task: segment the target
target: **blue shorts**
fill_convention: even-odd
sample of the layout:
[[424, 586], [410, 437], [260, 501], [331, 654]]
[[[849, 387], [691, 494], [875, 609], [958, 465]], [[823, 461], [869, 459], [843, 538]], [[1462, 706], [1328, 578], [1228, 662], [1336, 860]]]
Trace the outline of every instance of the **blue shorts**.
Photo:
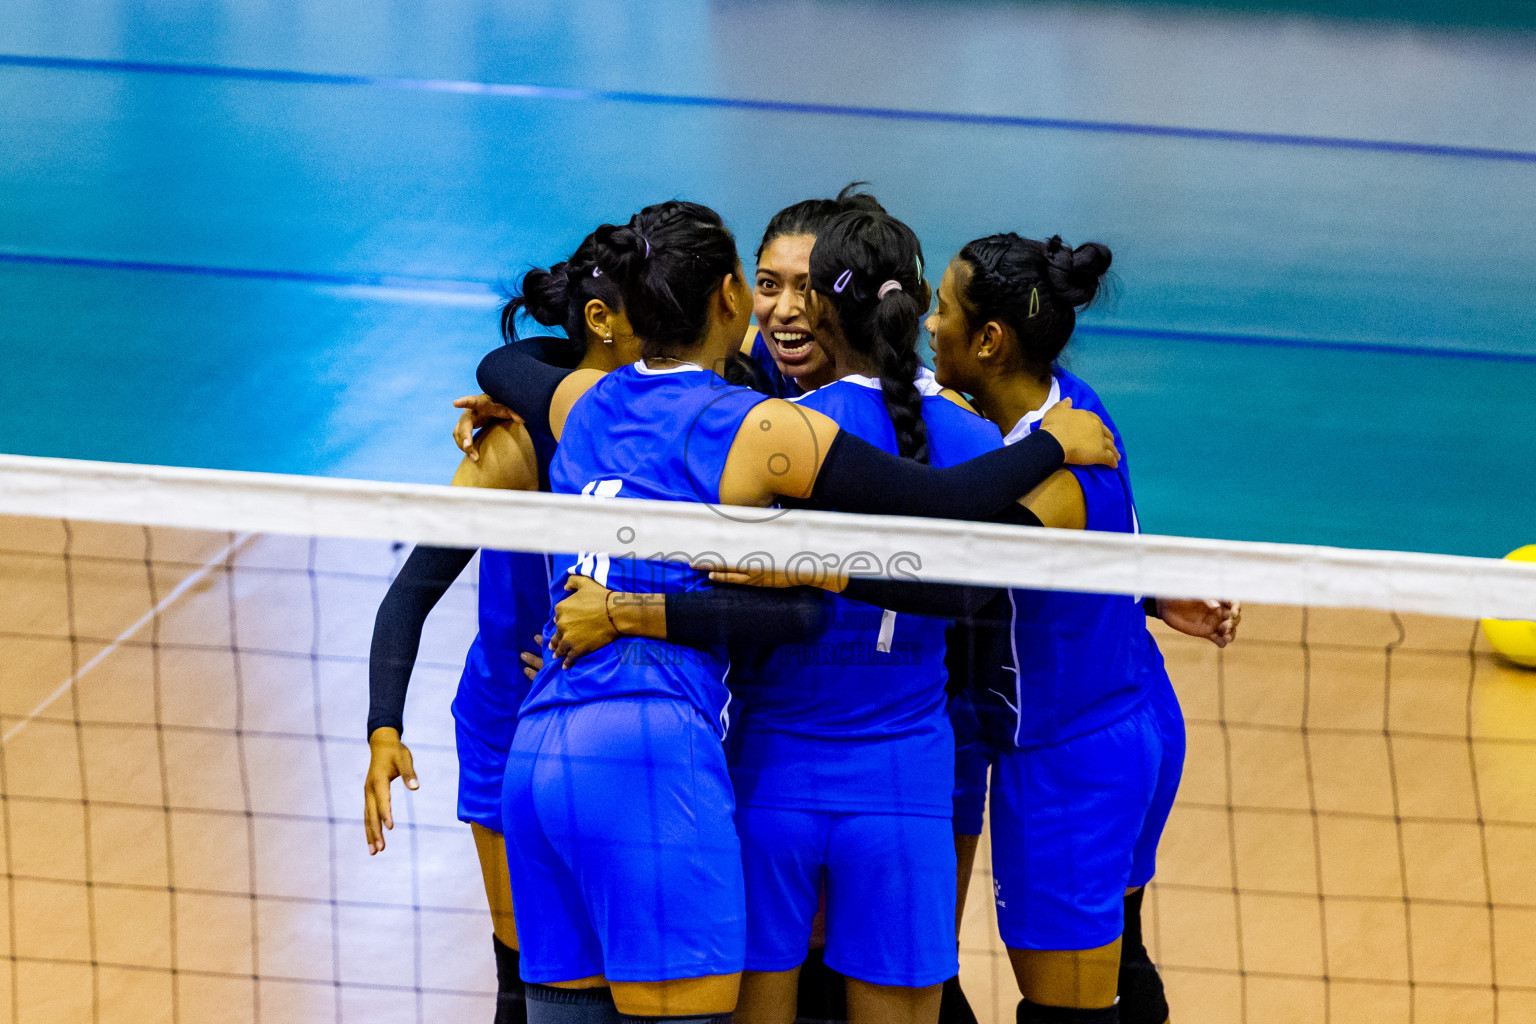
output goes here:
[[823, 883], [826, 901], [826, 964], [840, 973], [872, 984], [919, 987], [938, 984], [959, 973], [955, 932], [956, 858], [950, 822], [939, 816], [831, 812], [747, 806], [736, 812], [746, 883], [748, 918], [746, 970], [786, 971], [804, 962]]
[[612, 981], [653, 981], [741, 972], [745, 945], [745, 911], [740, 848], [733, 821], [734, 799], [716, 728], [688, 703], [668, 698], [633, 697], [547, 707], [526, 715], [519, 723], [508, 759], [503, 790], [503, 817], [514, 904], [517, 908], [522, 978], [537, 984], [603, 975]]
[[1112, 943], [1123, 931], [1124, 891], [1151, 878], [1156, 848], [1176, 792], [1184, 755], [1184, 725], [1171, 687], [1164, 683], [1126, 716], [1095, 731], [1051, 746], [1001, 751], [993, 771], [991, 829], [994, 889], [1001, 938], [1009, 949], [1086, 950]]
[[988, 773], [994, 755], [992, 749], [982, 738], [979, 721], [969, 693], [963, 692], [949, 697], [948, 713], [955, 735], [955, 784], [953, 792], [953, 831], [955, 835], [979, 836], [983, 829]]
[[502, 820], [502, 791], [508, 752], [506, 748], [487, 744], [462, 719], [455, 723], [456, 749], [459, 766], [459, 779], [457, 817], [464, 822], [478, 825], [497, 833], [504, 832]]
[[517, 723], [517, 710], [528, 690], [527, 679], [518, 671], [509, 679], [498, 679], [484, 653], [481, 637], [477, 635], [469, 650], [452, 707], [459, 767], [458, 819], [467, 823], [477, 824], [498, 833], [502, 833], [501, 794], [507, 755]]

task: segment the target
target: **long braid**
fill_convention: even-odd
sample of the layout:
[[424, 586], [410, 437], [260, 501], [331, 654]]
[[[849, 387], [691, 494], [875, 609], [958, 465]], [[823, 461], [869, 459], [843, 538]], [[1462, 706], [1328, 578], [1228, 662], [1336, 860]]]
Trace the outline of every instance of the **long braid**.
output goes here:
[[921, 365], [916, 351], [921, 319], [932, 295], [922, 276], [922, 255], [919, 241], [908, 226], [881, 210], [855, 210], [837, 217], [818, 234], [810, 259], [811, 287], [836, 309], [843, 336], [853, 350], [874, 359], [879, 372], [885, 407], [895, 429], [901, 456], [928, 461], [928, 439], [916, 377]]
[[873, 352], [879, 364], [881, 388], [886, 408], [896, 432], [899, 455], [925, 463], [929, 460], [928, 434], [922, 415], [922, 398], [916, 384], [916, 376], [921, 365], [915, 344], [903, 341], [909, 334], [915, 342], [916, 325], [921, 313], [911, 295], [902, 290], [879, 300], [873, 323], [876, 344]]

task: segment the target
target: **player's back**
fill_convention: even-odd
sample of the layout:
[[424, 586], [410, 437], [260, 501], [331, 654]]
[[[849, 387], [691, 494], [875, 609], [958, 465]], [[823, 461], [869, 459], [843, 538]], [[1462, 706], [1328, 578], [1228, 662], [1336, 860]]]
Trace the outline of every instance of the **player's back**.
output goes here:
[[[552, 491], [602, 498], [719, 502], [719, 483], [732, 442], [749, 410], [765, 398], [760, 393], [727, 384], [712, 372], [689, 363], [657, 371], [638, 363], [609, 373], [576, 402], [568, 417], [549, 474]], [[703, 651], [642, 637], [623, 637], [567, 668], [546, 649], [545, 666], [534, 682], [523, 710], [619, 696], [665, 696], [689, 701], [724, 732], [728, 694], [722, 681], [727, 665], [723, 649]], [[551, 601], [561, 600], [568, 575], [584, 575], [615, 591], [650, 593], [683, 592], [711, 587], [707, 575], [685, 564], [660, 560], [657, 556], [614, 557], [595, 553], [555, 555], [550, 587]]]

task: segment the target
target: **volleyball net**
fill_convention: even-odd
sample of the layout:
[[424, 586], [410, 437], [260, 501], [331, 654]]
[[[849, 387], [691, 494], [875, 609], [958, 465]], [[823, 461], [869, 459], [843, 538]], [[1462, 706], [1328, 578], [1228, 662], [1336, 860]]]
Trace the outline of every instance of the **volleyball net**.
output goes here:
[[[8, 970], [0, 969], [0, 1019], [110, 1021], [132, 1006], [137, 1020], [489, 1020], [495, 981], [483, 885], [468, 830], [456, 820], [454, 732], [448, 709], [476, 623], [474, 565], [429, 618], [405, 713], [421, 790], [395, 789], [396, 829], [384, 854], [369, 858], [361, 826], [369, 645], [377, 606], [412, 542], [518, 550], [841, 564], [953, 582], [1244, 601], [1239, 640], [1224, 650], [1151, 623], [1185, 712], [1190, 754], [1147, 901], [1146, 934], [1179, 1021], [1536, 1020], [1536, 674], [1493, 656], [1477, 624], [1482, 617], [1536, 619], [1536, 565], [1449, 556], [999, 527], [927, 520], [755, 510], [0, 456], [0, 769]], [[1011, 1021], [1017, 992], [996, 935], [985, 841], [962, 925], [962, 980], [982, 1021]]]

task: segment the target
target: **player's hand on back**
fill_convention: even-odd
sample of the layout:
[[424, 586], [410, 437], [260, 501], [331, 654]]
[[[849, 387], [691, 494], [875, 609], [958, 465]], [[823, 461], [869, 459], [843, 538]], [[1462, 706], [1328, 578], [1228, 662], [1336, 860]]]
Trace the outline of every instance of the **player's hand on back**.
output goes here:
[[1222, 649], [1235, 639], [1241, 616], [1241, 602], [1209, 599], [1167, 599], [1159, 598], [1157, 602], [1159, 617], [1172, 628], [1184, 634], [1208, 640]]
[[525, 652], [520, 652], [520, 659], [523, 664], [523, 672], [526, 678], [531, 681], [535, 679], [539, 671], [543, 668], [544, 660], [542, 654], [545, 642], [544, 636], [540, 634], [534, 636], [534, 645], [539, 653]]
[[555, 630], [549, 646], [555, 655], [562, 658], [564, 667], [568, 668], [582, 657], [602, 648], [619, 637], [608, 608], [609, 590], [588, 577], [572, 574], [567, 580], [565, 588], [569, 595], [555, 605], [553, 611]]
[[475, 434], [486, 427], [508, 421], [522, 423], [522, 419], [513, 410], [496, 402], [484, 393], [477, 395], [465, 396], [453, 401], [454, 407], [463, 410], [455, 426], [453, 433], [455, 444], [472, 461], [478, 461], [479, 456]]
[[382, 727], [374, 730], [369, 739], [370, 762], [364, 783], [364, 811], [365, 831], [371, 856], [385, 849], [384, 829], [393, 830], [391, 799], [391, 784], [395, 778], [403, 778], [407, 789], [416, 790], [420, 786], [414, 769], [411, 751], [401, 742], [399, 732], [392, 728]]
[[1090, 411], [1074, 409], [1070, 397], [1053, 405], [1042, 418], [1040, 428], [1049, 433], [1060, 443], [1065, 453], [1065, 462], [1070, 465], [1104, 465], [1113, 468], [1118, 467], [1120, 455], [1111, 432], [1099, 417]]

